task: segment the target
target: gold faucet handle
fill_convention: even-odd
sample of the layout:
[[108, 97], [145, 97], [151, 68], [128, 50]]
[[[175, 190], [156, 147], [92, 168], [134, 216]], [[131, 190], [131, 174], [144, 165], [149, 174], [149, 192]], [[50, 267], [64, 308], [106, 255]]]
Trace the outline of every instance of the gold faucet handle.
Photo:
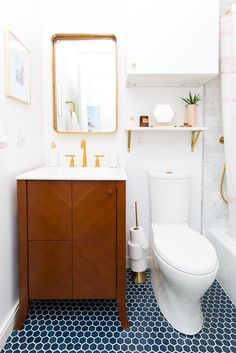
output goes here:
[[65, 157], [69, 157], [70, 159], [70, 167], [75, 167], [75, 163], [74, 158], [77, 156], [74, 154], [66, 154]]
[[104, 155], [94, 155], [95, 158], [96, 156], [95, 163], [95, 167], [100, 167], [100, 162], [99, 158], [104, 157]]

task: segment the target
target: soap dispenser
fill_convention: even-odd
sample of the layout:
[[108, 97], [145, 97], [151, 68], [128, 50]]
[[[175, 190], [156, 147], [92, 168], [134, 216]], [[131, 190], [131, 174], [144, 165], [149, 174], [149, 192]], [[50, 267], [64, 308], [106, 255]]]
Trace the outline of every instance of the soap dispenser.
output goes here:
[[49, 161], [48, 165], [52, 167], [54, 167], [58, 165], [58, 156], [56, 148], [56, 144], [53, 142], [52, 141], [51, 146], [49, 152]]

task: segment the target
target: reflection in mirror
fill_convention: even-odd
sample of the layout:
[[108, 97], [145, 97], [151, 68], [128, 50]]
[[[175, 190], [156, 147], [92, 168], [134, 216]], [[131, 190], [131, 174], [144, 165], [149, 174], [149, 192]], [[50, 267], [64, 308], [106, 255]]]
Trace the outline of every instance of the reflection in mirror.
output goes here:
[[54, 127], [57, 132], [66, 133], [111, 133], [116, 131], [117, 127], [117, 94], [116, 49], [116, 39], [114, 35], [91, 35], [59, 34], [53, 36], [53, 71]]

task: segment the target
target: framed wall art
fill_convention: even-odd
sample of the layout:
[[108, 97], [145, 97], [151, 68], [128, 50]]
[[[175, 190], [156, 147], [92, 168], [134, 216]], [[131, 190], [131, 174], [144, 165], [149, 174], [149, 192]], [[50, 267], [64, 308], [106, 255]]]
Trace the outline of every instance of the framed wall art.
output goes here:
[[6, 96], [13, 98], [19, 101], [27, 104], [31, 104], [31, 87], [30, 56], [30, 52], [22, 43], [11, 31], [7, 30], [5, 33], [5, 92]]

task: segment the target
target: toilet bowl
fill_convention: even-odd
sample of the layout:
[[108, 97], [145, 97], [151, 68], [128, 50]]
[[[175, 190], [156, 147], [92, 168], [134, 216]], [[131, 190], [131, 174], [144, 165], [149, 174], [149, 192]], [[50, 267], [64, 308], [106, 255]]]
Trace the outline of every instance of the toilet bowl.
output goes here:
[[185, 334], [192, 335], [197, 333], [201, 330], [203, 323], [203, 318], [200, 299], [204, 294], [213, 282], [216, 276], [218, 268], [218, 262], [216, 252], [210, 241], [189, 226], [187, 222], [188, 210], [189, 188], [189, 176], [184, 174], [172, 173], [151, 173], [150, 178], [151, 206], [152, 216], [152, 231], [153, 251], [154, 261], [159, 269], [158, 285], [153, 285], [158, 304], [162, 313], [172, 326], [177, 330]]
[[215, 250], [211, 243], [203, 236], [185, 225], [181, 227], [179, 224], [175, 227], [165, 227], [154, 223], [152, 224], [153, 240], [153, 252], [162, 275], [160, 279], [157, 293], [157, 301], [161, 311], [169, 323], [176, 329], [181, 332], [192, 336], [201, 330], [203, 323], [203, 318], [200, 300], [203, 295], [213, 282], [216, 276], [218, 268], [218, 263]]

